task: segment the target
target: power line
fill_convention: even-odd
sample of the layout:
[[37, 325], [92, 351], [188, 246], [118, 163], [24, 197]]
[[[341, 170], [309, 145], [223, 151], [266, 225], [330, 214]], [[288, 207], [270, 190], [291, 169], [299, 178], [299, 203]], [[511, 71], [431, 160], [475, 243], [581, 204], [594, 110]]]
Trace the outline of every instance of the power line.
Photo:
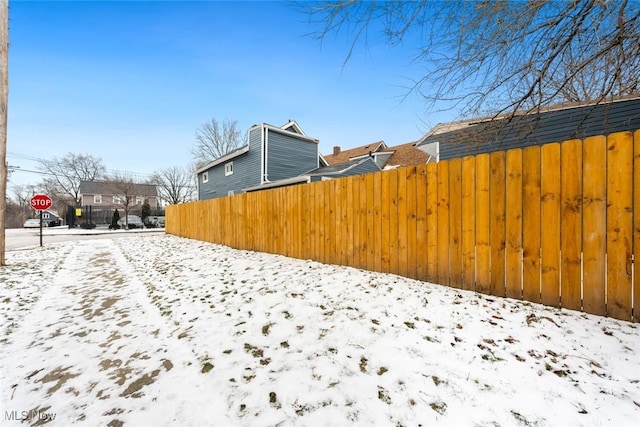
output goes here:
[[[122, 175], [132, 176], [145, 179], [150, 179], [153, 174], [135, 172], [119, 170], [115, 169], [106, 169], [106, 172], [113, 175], [119, 174]], [[40, 158], [23, 154], [12, 152], [7, 152], [7, 157], [38, 162], [41, 163], [45, 162], [48, 160]], [[27, 172], [49, 175], [55, 175], [50, 173], [19, 168], [16, 170], [21, 170]]]

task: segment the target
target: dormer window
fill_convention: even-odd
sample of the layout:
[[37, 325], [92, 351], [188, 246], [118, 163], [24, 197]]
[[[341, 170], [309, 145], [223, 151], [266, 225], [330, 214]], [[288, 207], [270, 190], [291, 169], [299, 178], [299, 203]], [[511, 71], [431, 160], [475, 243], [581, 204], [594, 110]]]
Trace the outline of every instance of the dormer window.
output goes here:
[[225, 164], [225, 176], [228, 176], [233, 174], [233, 162], [229, 162]]

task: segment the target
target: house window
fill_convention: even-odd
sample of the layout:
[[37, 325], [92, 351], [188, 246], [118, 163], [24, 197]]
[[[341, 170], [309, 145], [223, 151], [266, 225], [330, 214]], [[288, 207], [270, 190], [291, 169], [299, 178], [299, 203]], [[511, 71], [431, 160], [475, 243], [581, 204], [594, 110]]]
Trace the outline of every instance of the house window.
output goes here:
[[123, 204], [123, 200], [121, 196], [114, 195], [113, 198], [113, 203], [116, 204]]
[[143, 204], [144, 202], [144, 198], [142, 197], [136, 197], [136, 202], [134, 203], [139, 204]]
[[228, 196], [233, 196], [235, 194], [234, 190], [229, 190], [228, 192]]
[[202, 181], [203, 183], [207, 183], [209, 180], [208, 176], [208, 172], [203, 172], [202, 177]]
[[102, 198], [101, 194], [95, 194], [94, 197], [94, 204], [101, 204], [102, 202]]
[[233, 162], [229, 162], [225, 164], [225, 176], [228, 176], [233, 174]]

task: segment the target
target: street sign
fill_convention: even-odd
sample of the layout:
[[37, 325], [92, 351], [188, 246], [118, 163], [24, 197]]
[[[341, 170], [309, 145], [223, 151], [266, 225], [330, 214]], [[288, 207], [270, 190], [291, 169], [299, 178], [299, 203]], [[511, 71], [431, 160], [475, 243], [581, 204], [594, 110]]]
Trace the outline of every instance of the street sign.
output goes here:
[[40, 194], [35, 194], [30, 200], [30, 204], [33, 209], [40, 211], [49, 209], [52, 205], [52, 199], [48, 195]]

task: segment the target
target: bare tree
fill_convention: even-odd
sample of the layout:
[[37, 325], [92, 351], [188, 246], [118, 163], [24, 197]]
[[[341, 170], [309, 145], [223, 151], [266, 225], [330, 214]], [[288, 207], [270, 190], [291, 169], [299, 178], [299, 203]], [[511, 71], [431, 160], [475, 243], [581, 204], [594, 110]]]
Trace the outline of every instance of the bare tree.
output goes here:
[[202, 124], [200, 128], [196, 130], [196, 144], [192, 151], [193, 159], [197, 166], [201, 165], [218, 158], [238, 148], [242, 142], [242, 134], [238, 127], [237, 121], [232, 121], [224, 118], [221, 126], [217, 119], [213, 118], [211, 120]]
[[108, 180], [110, 188], [114, 198], [114, 204], [118, 204], [115, 199], [119, 199], [120, 205], [122, 205], [124, 213], [125, 228], [128, 229], [129, 227], [128, 219], [129, 213], [133, 205], [135, 205], [136, 197], [138, 196], [137, 191], [138, 184], [129, 176], [125, 174], [117, 174]]
[[392, 45], [407, 44], [416, 45], [415, 60], [425, 65], [425, 74], [413, 77], [408, 89], [423, 95], [428, 107], [437, 105], [444, 109], [458, 109], [462, 116], [485, 114], [508, 116], [520, 111], [537, 112], [543, 107], [567, 101], [602, 101], [608, 98], [638, 93], [640, 77], [640, 2], [632, 0], [538, 1], [416, 1], [364, 2], [350, 0], [333, 2], [318, 2], [304, 6], [311, 23], [321, 27], [316, 36], [325, 41], [330, 34], [348, 33], [352, 41], [345, 63], [357, 47], [379, 32]]
[[52, 193], [49, 195], [67, 195], [73, 200], [76, 205], [80, 205], [81, 199], [79, 190], [81, 181], [94, 181], [103, 177], [105, 173], [106, 169], [101, 159], [87, 154], [80, 154], [68, 153], [64, 158], [54, 158], [50, 160], [41, 160], [39, 164], [42, 171], [47, 173], [50, 177], [45, 180], [45, 187]]
[[38, 192], [37, 187], [30, 185], [26, 185], [22, 186], [15, 186], [13, 189], [13, 196], [8, 199], [7, 210], [7, 228], [14, 227], [18, 227], [22, 226], [27, 218], [32, 217], [34, 211], [30, 204], [31, 197]]
[[157, 187], [160, 198], [170, 204], [178, 204], [193, 200], [195, 190], [194, 177], [192, 173], [187, 168], [175, 167], [171, 167], [154, 172], [152, 176], [152, 181]]

